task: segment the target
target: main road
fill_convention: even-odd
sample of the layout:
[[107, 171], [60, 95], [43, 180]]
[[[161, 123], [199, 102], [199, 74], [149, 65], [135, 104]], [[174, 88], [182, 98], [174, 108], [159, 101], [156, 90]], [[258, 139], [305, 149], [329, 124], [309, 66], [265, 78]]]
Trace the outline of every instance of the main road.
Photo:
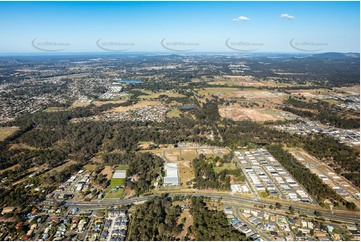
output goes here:
[[[289, 205], [293, 207], [295, 211], [301, 214], [309, 216], [314, 216], [314, 211], [316, 210], [322, 213], [322, 218], [333, 220], [337, 220], [341, 222], [358, 223], [360, 222], [359, 212], [355, 212], [339, 210], [335, 210], [331, 211], [327, 209], [321, 208], [320, 206], [312, 204], [293, 203], [291, 204], [281, 200], [277, 200], [282, 206], [278, 211], [288, 212]], [[229, 194], [223, 193], [213, 193], [203, 192], [201, 193], [169, 193], [169, 197], [180, 196], [200, 196], [209, 197], [213, 199], [222, 199], [223, 202], [244, 205], [247, 207], [275, 205], [275, 201], [265, 200], [261, 200], [257, 201], [252, 198], [241, 197]], [[70, 201], [66, 201], [64, 205], [71, 207], [77, 207], [86, 209], [97, 208], [104, 208], [114, 206], [134, 204], [141, 203], [146, 201], [156, 196], [157, 195], [147, 195], [149, 196], [144, 196], [125, 199], [115, 199], [111, 201], [107, 201], [103, 200], [86, 202]], [[53, 200], [48, 200], [43, 202], [50, 204], [53, 203]]]

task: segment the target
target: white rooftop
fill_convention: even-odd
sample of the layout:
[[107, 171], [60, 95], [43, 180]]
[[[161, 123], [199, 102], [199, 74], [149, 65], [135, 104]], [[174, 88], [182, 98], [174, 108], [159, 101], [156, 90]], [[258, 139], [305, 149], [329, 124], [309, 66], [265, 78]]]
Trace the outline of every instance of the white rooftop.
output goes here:
[[113, 178], [126, 178], [126, 170], [116, 170], [113, 175]]

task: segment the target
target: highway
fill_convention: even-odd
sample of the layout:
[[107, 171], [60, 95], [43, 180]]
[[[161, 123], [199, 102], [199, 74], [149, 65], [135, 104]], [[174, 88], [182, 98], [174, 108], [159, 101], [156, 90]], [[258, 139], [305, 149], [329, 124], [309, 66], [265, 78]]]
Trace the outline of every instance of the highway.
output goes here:
[[[317, 205], [311, 204], [306, 205], [301, 203], [292, 203], [291, 205], [294, 207], [295, 211], [301, 214], [314, 217], [314, 211], [316, 210], [322, 213], [321, 217], [326, 219], [333, 220], [337, 220], [341, 222], [356, 223], [360, 223], [359, 212], [352, 213], [345, 211], [345, 214], [342, 214], [343, 211], [332, 211], [323, 209]], [[168, 195], [171, 197], [178, 196], [200, 196], [209, 197], [215, 199], [222, 199], [223, 202], [228, 203], [233, 203], [239, 205], [243, 205], [247, 207], [264, 206], [275, 205], [275, 202], [261, 200], [259, 201], [254, 200], [254, 198], [245, 198], [229, 194], [205, 193], [172, 193]], [[66, 201], [65, 205], [70, 207], [89, 208], [104, 208], [114, 206], [125, 205], [137, 203], [144, 202], [156, 196], [157, 195], [148, 195], [150, 196], [137, 197], [126, 199], [122, 199], [111, 201], [103, 201], [105, 200], [98, 201], [82, 202], [70, 201]], [[290, 204], [286, 204], [281, 200], [276, 200], [283, 206], [277, 211], [288, 212]], [[44, 203], [52, 204], [54, 200], [49, 200]]]

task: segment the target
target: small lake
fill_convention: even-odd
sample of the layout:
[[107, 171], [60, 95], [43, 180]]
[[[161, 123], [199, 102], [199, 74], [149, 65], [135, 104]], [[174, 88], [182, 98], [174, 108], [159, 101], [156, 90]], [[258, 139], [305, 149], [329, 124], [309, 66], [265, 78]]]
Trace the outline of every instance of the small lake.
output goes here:
[[123, 83], [127, 83], [138, 84], [143, 82], [139, 80], [117, 80], [118, 82]]
[[197, 108], [193, 105], [184, 105], [186, 106], [181, 106], [180, 109], [186, 110], [190, 109], [194, 109]]

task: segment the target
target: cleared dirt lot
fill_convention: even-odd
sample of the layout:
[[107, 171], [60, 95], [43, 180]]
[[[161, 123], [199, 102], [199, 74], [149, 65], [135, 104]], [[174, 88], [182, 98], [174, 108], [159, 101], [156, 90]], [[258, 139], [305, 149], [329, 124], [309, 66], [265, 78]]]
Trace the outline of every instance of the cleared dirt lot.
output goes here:
[[111, 166], [105, 166], [105, 167], [101, 172], [101, 174], [105, 175], [108, 180], [110, 180], [112, 178], [113, 170]]
[[221, 87], [223, 88], [207, 88], [200, 90], [199, 89], [199, 94], [206, 95], [215, 95], [221, 98], [244, 98], [249, 99], [270, 98], [277, 98], [281, 96], [285, 96], [285, 93], [267, 91], [263, 90], [253, 89], [245, 89], [243, 90], [239, 88], [225, 88]]
[[209, 83], [209, 84], [218, 85], [241, 86], [246, 87], [276, 87], [287, 86], [290, 84], [278, 83], [272, 80], [259, 80], [258, 78], [251, 76], [230, 76], [226, 75], [221, 77], [216, 77], [214, 81], [210, 82]]
[[280, 120], [280, 118], [278, 118], [270, 114], [267, 114], [261, 111], [265, 111], [264, 109], [244, 108], [239, 107], [235, 106], [230, 106], [228, 107], [223, 107], [219, 108], [219, 112], [221, 116], [222, 117], [231, 119], [235, 121], [248, 120], [259, 122], [270, 121]]
[[287, 93], [271, 91], [260, 90], [253, 88], [236, 88], [232, 87], [228, 88], [222, 88], [207, 88], [198, 90], [198, 99], [204, 103], [207, 98], [209, 99], [215, 96], [221, 99], [232, 100], [236, 100], [242, 102], [257, 103], [261, 106], [264, 105], [268, 107], [273, 106], [277, 104], [282, 104], [284, 99], [288, 97]]
[[351, 94], [360, 94], [360, 85], [352, 85], [354, 86], [344, 87], [336, 88], [336, 90], [339, 90], [347, 92]]

